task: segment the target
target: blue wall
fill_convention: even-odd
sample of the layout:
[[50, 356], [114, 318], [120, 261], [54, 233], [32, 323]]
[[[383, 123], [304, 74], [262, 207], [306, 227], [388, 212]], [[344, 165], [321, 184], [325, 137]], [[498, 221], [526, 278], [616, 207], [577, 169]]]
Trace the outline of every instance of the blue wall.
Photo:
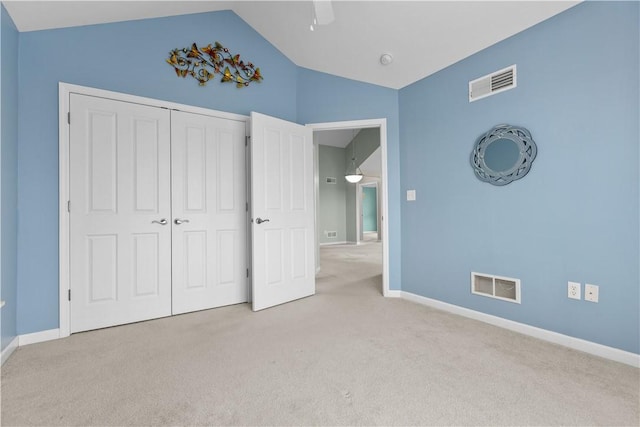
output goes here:
[[[395, 171], [390, 180], [390, 195], [397, 200], [399, 180], [397, 172], [398, 156], [398, 116], [397, 91], [326, 75], [298, 68], [232, 12], [216, 12], [157, 19], [24, 33], [20, 34], [20, 98], [19, 201], [21, 208], [18, 256], [18, 333], [22, 334], [57, 328], [58, 324], [58, 92], [58, 81], [111, 90], [243, 114], [256, 111], [300, 123], [377, 118], [388, 118], [391, 170]], [[234, 86], [211, 82], [204, 89], [194, 80], [177, 78], [171, 67], [164, 62], [170, 48], [190, 46], [191, 42], [208, 43], [217, 40], [261, 68], [265, 80], [261, 83], [239, 91]], [[392, 253], [391, 286], [399, 287], [399, 205], [392, 202], [392, 232], [396, 236], [390, 241], [397, 249]], [[322, 94], [321, 100], [306, 101], [315, 90]]]
[[[19, 34], [2, 20], [2, 77], [4, 83], [7, 59], [15, 64], [4, 48], [5, 35], [19, 41], [20, 79], [16, 71], [9, 71], [13, 85], [19, 80], [19, 126], [5, 129], [5, 102], [18, 104], [16, 95], [2, 93], [3, 189], [5, 182], [4, 134], [20, 135], [17, 164], [19, 217], [17, 333], [24, 334], [58, 327], [58, 81], [67, 82], [243, 114], [253, 110], [300, 123], [387, 118], [388, 134], [390, 286], [539, 327], [638, 353], [640, 238], [638, 120], [638, 4], [587, 2], [399, 91], [328, 75], [296, 66], [230, 11]], [[529, 127], [538, 145], [539, 154], [528, 176], [503, 188], [477, 181], [469, 165], [469, 154], [476, 138], [499, 122]], [[170, 49], [218, 40], [262, 68], [265, 81], [244, 90], [214, 82], [201, 89], [193, 79], [178, 79], [164, 60]], [[522, 278], [522, 306], [469, 294], [470, 270]], [[467, 81], [514, 63], [518, 64], [518, 88], [471, 104], [467, 100]], [[600, 284], [600, 304], [566, 299], [567, 280]], [[404, 189], [417, 188], [418, 201], [409, 203], [403, 200]]]
[[[57, 328], [58, 322], [58, 81], [65, 82], [248, 115], [252, 110], [294, 121], [296, 117], [296, 66], [231, 11], [62, 29], [21, 33], [20, 38], [20, 99], [19, 196], [20, 212], [18, 262], [19, 291], [18, 298], [18, 332], [22, 334]], [[165, 61], [171, 49], [191, 46], [192, 41], [208, 45], [216, 40], [261, 68], [265, 81], [243, 89], [213, 81], [201, 88], [194, 78], [179, 79]]]
[[399, 158], [400, 150], [398, 100], [398, 91], [378, 86], [346, 79], [300, 67], [298, 78], [297, 102], [299, 123], [316, 123], [383, 118], [387, 118], [387, 157], [389, 218], [385, 218], [389, 225], [389, 289], [400, 289], [401, 280], [400, 197], [400, 173]]
[[[401, 146], [400, 165], [402, 189], [417, 189], [417, 202], [402, 202], [402, 290], [639, 354], [640, 260], [639, 235], [639, 4], [634, 2], [586, 2], [399, 91]], [[475, 140], [494, 125], [504, 123], [523, 126], [530, 129], [540, 151], [527, 177], [500, 188], [476, 180], [468, 159]], [[470, 271], [522, 278], [522, 305], [517, 305], [470, 294]], [[513, 64], [517, 64], [518, 88], [469, 104], [468, 81]], [[600, 285], [599, 304], [567, 299], [567, 280]]]
[[17, 197], [18, 164], [17, 160], [18, 140], [18, 33], [14, 24], [4, 7], [0, 6], [1, 21], [0, 25], [1, 73], [0, 79], [1, 105], [0, 109], [1, 137], [1, 176], [0, 180], [1, 186], [0, 194], [1, 220], [0, 228], [1, 232], [0, 266], [1, 278], [1, 299], [7, 303], [1, 310], [1, 349], [4, 350], [17, 333], [16, 321], [17, 299]]

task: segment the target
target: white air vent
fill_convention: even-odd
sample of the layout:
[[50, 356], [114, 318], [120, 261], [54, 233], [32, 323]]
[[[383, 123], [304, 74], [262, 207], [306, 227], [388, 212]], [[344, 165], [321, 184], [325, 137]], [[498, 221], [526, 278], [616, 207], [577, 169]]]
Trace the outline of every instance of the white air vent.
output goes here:
[[326, 231], [326, 234], [327, 238], [337, 238], [337, 231]]
[[335, 184], [337, 183], [337, 179], [334, 177], [326, 177], [326, 183], [329, 184]]
[[520, 303], [520, 280], [516, 279], [472, 272], [471, 275], [471, 292], [474, 294], [490, 297], [516, 303]]
[[516, 71], [516, 64], [469, 82], [469, 102], [471, 102], [508, 90], [515, 88], [517, 86]]

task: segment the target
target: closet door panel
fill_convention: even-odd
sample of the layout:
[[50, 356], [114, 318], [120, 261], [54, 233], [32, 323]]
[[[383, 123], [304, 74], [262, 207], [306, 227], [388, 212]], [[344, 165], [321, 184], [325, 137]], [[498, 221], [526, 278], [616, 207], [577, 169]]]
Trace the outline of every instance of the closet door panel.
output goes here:
[[[170, 113], [163, 109], [84, 95], [70, 94], [70, 203], [70, 332], [77, 332], [171, 315], [171, 232], [168, 223], [170, 216]], [[162, 225], [163, 217], [167, 223]]]
[[245, 302], [247, 301], [247, 238], [245, 136], [245, 126], [244, 122], [182, 112], [172, 111], [172, 187], [173, 239], [172, 312], [175, 314]]

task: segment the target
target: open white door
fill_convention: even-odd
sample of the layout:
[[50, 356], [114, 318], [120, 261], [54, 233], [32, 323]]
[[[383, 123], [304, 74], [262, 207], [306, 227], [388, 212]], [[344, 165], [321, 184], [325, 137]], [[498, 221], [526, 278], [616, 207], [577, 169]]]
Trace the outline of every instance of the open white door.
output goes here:
[[257, 113], [251, 112], [252, 132], [251, 160], [252, 254], [252, 286], [253, 308], [256, 311], [315, 294], [315, 265], [313, 142], [310, 128]]

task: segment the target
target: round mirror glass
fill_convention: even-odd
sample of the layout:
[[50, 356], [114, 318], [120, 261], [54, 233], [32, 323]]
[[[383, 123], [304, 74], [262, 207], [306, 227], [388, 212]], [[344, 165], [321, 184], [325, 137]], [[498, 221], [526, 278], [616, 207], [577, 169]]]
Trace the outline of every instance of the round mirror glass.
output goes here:
[[487, 146], [484, 152], [484, 160], [486, 165], [495, 172], [506, 172], [515, 167], [520, 158], [520, 152], [518, 144], [513, 140], [505, 138], [501, 138], [493, 141]]

